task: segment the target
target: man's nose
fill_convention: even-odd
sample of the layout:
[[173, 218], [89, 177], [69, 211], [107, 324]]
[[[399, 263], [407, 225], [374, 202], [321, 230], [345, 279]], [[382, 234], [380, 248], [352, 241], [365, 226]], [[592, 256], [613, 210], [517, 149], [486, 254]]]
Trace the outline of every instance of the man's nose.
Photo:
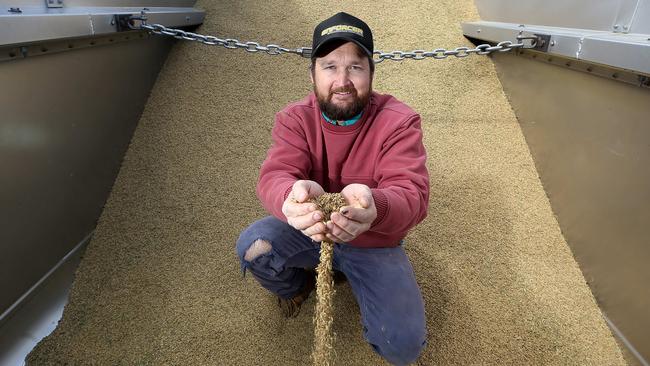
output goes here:
[[348, 86], [352, 84], [352, 82], [350, 78], [350, 71], [346, 68], [342, 68], [338, 70], [336, 77], [336, 81], [337, 87], [341, 87]]

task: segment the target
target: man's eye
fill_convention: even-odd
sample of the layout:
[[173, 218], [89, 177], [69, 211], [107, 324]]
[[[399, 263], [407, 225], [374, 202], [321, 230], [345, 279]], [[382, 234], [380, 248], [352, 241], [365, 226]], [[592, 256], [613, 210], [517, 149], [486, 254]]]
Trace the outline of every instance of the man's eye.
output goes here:
[[335, 67], [331, 65], [327, 66], [325, 66], [324, 69], [334, 69]]

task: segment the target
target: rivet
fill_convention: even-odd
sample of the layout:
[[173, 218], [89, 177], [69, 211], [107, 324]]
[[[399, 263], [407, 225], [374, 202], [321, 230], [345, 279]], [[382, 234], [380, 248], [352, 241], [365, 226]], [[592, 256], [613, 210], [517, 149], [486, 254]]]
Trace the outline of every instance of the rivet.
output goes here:
[[646, 76], [638, 75], [639, 82], [644, 86], [650, 86], [650, 78], [649, 78]]

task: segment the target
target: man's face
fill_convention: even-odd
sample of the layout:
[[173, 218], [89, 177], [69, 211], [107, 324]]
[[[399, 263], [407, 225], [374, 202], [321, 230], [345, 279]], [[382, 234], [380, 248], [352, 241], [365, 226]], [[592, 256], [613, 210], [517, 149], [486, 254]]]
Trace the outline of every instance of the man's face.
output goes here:
[[361, 112], [368, 103], [372, 86], [372, 75], [368, 58], [352, 41], [343, 44], [324, 56], [317, 58], [311, 76], [312, 83], [321, 109], [329, 118], [336, 120], [345, 120], [353, 118]]

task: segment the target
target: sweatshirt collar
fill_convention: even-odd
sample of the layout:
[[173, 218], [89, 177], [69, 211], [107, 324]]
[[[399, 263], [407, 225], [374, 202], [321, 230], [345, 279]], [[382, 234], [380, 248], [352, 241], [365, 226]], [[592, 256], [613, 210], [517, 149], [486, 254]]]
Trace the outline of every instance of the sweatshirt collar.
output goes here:
[[363, 109], [359, 114], [350, 119], [346, 120], [333, 120], [326, 116], [324, 112], [321, 112], [322, 117], [328, 122], [333, 125], [340, 126], [350, 126], [354, 124], [361, 118], [363, 114]]

